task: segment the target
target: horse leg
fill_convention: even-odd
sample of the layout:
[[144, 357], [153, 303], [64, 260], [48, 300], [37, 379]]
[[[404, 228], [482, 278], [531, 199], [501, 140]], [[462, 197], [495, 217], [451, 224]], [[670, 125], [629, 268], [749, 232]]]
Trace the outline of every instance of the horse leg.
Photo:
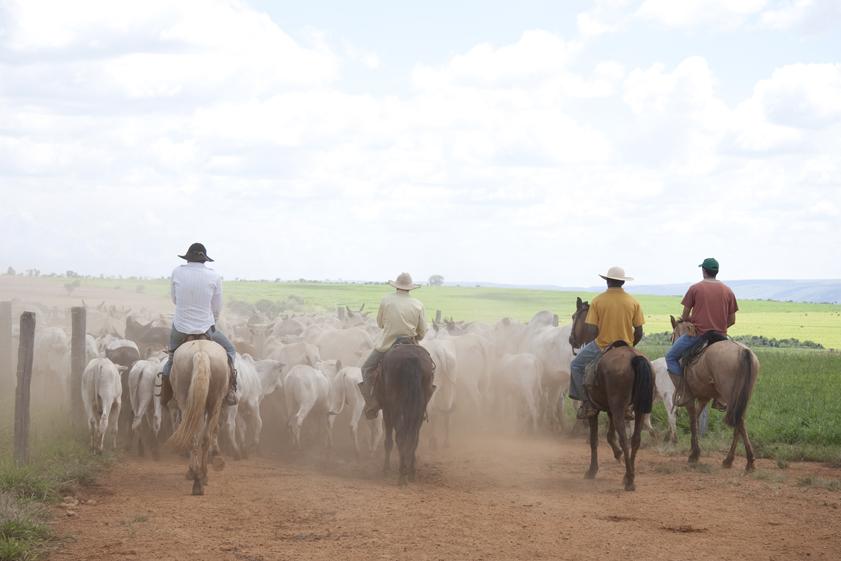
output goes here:
[[591, 457], [590, 466], [584, 477], [590, 479], [594, 479], [598, 471], [598, 455], [597, 451], [598, 445], [598, 413], [589, 418], [590, 438], [589, 437], [591, 452]]
[[616, 431], [612, 416], [608, 415], [608, 423], [607, 440], [612, 450], [615, 459], [619, 462], [622, 454], [622, 449], [617, 445]]
[[239, 460], [242, 458], [237, 436], [237, 406], [227, 406], [224, 415], [225, 434], [226, 434], [233, 452], [234, 459]]
[[187, 477], [193, 479], [192, 495], [203, 495], [204, 491], [201, 474], [201, 452], [200, 437], [198, 434], [193, 437], [192, 447], [190, 453], [190, 459]]
[[[626, 472], [625, 491], [635, 491], [635, 460], [641, 441], [641, 434], [644, 421], [641, 415], [635, 415], [635, 424], [633, 434], [631, 438], [631, 447], [630, 462], [626, 468]], [[647, 419], [650, 416], [646, 415]]]
[[383, 412], [384, 428], [385, 432], [384, 449], [385, 449], [384, 466], [383, 471], [385, 476], [390, 472], [390, 456], [393, 446], [393, 426], [391, 416], [384, 411]]
[[750, 472], [754, 470], [754, 462], [755, 458], [753, 448], [748, 435], [744, 419], [744, 418], [740, 421], [739, 429], [745, 446], [746, 458], [747, 461], [745, 471]]
[[737, 446], [740, 434], [740, 426], [733, 427], [733, 433], [730, 447], [727, 455], [723, 461], [721, 465], [725, 468], [731, 468], [734, 460], [735, 455], [735, 451]]
[[633, 470], [630, 455], [629, 444], [626, 432], [626, 424], [624, 421], [624, 412], [625, 408], [624, 403], [616, 404], [611, 404], [611, 415], [614, 422], [613, 425], [617, 433], [618, 438], [623, 457], [626, 470], [623, 480], [625, 489], [629, 491], [634, 489], [633, 478]]
[[225, 466], [225, 462], [220, 450], [218, 442], [219, 420], [221, 412], [221, 401], [223, 396], [220, 396], [219, 401], [212, 410], [210, 421], [206, 426], [208, 442], [207, 441], [208, 451], [205, 456], [205, 468], [204, 473], [206, 485], [207, 475], [206, 462], [209, 453], [214, 470], [222, 470]]
[[689, 403], [686, 407], [690, 420], [691, 444], [691, 452], [688, 460], [690, 464], [695, 464], [698, 462], [700, 455], [700, 449], [698, 441], [698, 423], [699, 409], [693, 399], [693, 402]]
[[396, 430], [396, 440], [399, 457], [399, 474], [398, 483], [401, 487], [407, 485], [408, 465], [408, 440], [410, 436], [406, 434], [405, 421], [403, 422], [403, 430]]
[[430, 426], [429, 433], [429, 446], [431, 450], [437, 450], [438, 446], [437, 435], [437, 429], [438, 425], [442, 424], [443, 420], [442, 418], [444, 413], [439, 414], [437, 413], [428, 413], [429, 422]]

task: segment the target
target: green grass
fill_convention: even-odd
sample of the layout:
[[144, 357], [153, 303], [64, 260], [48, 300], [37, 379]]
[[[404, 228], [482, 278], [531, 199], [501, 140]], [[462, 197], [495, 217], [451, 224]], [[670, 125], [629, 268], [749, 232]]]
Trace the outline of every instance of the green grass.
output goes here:
[[798, 486], [805, 487], [825, 489], [831, 491], [841, 491], [841, 480], [837, 479], [828, 479], [812, 476], [808, 476], [798, 479]]
[[[93, 456], [88, 452], [84, 435], [66, 426], [66, 420], [40, 417], [33, 417], [33, 430], [31, 440], [31, 462], [24, 466], [15, 466], [11, 456], [12, 433], [8, 418], [0, 420], [0, 561], [27, 561], [39, 558], [50, 541], [54, 539], [48, 524], [48, 505], [57, 503], [65, 496], [74, 494], [79, 487], [93, 484], [100, 470], [112, 459], [108, 456]], [[0, 405], [6, 411], [11, 410], [8, 398], [0, 400]]]
[[[598, 293], [505, 288], [444, 286], [440, 287], [424, 287], [413, 293], [423, 301], [430, 315], [439, 309], [447, 317], [470, 321], [495, 322], [504, 316], [525, 321], [541, 310], [551, 310], [559, 315], [562, 323], [567, 322], [574, 310], [577, 295], [589, 301]], [[817, 342], [828, 348], [841, 349], [841, 305], [797, 303], [759, 300], [742, 300], [736, 324], [731, 331], [731, 335], [758, 335], [780, 339], [792, 338]], [[367, 310], [376, 310], [379, 300], [392, 289], [385, 284], [364, 284], [227, 280], [225, 284], [225, 295], [229, 302], [234, 299], [254, 303], [260, 300], [283, 301], [293, 296], [301, 300], [305, 309], [333, 311], [339, 304], [357, 308], [364, 303]], [[646, 319], [646, 331], [650, 333], [671, 331], [669, 316], [681, 314], [680, 296], [639, 296]], [[140, 286], [145, 294], [169, 298], [169, 281], [165, 279], [150, 280], [85, 278], [80, 280], [80, 289], [91, 287], [136, 292]], [[64, 285], [68, 279], [58, 277], [41, 280], [54, 283], [58, 292], [64, 292]]]

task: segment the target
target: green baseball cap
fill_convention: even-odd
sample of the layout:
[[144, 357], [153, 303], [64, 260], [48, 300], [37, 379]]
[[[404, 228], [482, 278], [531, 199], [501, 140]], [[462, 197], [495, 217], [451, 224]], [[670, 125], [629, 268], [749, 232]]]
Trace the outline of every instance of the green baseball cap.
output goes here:
[[719, 271], [719, 265], [718, 261], [714, 258], [707, 258], [698, 266], [715, 272]]

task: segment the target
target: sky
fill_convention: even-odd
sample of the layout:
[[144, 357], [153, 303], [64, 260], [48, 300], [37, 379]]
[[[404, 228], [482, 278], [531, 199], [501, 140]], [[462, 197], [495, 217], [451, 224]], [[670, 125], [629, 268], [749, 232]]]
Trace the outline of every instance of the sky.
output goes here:
[[191, 242], [202, 241], [224, 278], [387, 280], [406, 270], [419, 281], [437, 273], [449, 280], [590, 287], [613, 264], [644, 285], [697, 279], [702, 258], [718, 257], [722, 279], [841, 277], [841, 0], [615, 0], [571, 1], [283, 2], [266, 0], [0, 1], [0, 268], [131, 276], [167, 276]]

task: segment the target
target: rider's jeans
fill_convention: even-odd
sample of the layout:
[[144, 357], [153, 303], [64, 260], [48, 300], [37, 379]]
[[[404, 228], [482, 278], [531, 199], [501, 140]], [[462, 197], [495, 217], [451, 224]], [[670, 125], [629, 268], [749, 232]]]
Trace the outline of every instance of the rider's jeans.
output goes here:
[[586, 395], [584, 389], [585, 367], [596, 358], [601, 351], [594, 340], [581, 348], [571, 363], [571, 370], [569, 395], [571, 399], [582, 401]]
[[666, 354], [666, 360], [668, 372], [674, 375], [681, 376], [683, 373], [683, 369], [680, 363], [680, 358], [702, 337], [698, 336], [682, 335], [674, 342], [672, 346]]
[[[225, 350], [231, 364], [234, 364], [236, 354], [236, 350], [233, 345], [221, 331], [212, 326], [207, 333], [211, 340], [221, 345]], [[173, 327], [171, 331], [169, 348], [171, 352], [178, 348], [186, 339], [188, 335], [179, 332]], [[167, 360], [162, 370], [163, 376], [169, 376], [172, 366], [171, 355], [169, 360]]]

